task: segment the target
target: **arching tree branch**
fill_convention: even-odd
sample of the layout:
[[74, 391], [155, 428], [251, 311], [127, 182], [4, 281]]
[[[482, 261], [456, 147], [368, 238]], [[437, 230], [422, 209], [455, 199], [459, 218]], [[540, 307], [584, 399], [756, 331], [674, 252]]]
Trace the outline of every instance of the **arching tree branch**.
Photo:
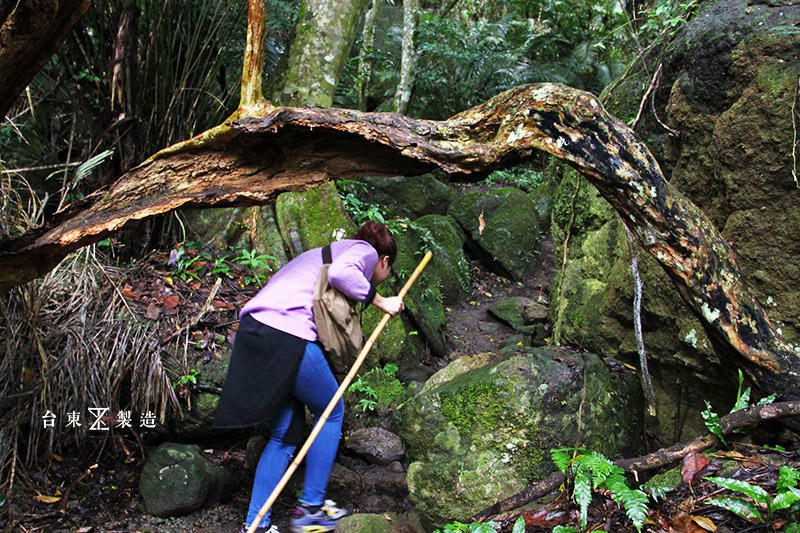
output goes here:
[[574, 165], [617, 210], [642, 246], [662, 265], [693, 312], [699, 317], [719, 354], [743, 370], [762, 391], [800, 398], [800, 358], [772, 327], [764, 311], [746, 287], [736, 265], [733, 252], [706, 216], [665, 180], [652, 154], [627, 126], [608, 114], [593, 95], [558, 84], [542, 84], [515, 88], [445, 121], [414, 120], [394, 113], [369, 113], [340, 109], [277, 108], [262, 117], [245, 118], [232, 124], [229, 134], [169, 152], [126, 174], [108, 191], [95, 195], [89, 208], [55, 226], [0, 245], [0, 291], [48, 272], [69, 251], [104, 238], [128, 222], [187, 206], [255, 205], [271, 202], [280, 191], [307, 189], [327, 180], [365, 174], [416, 175], [437, 166], [452, 175], [466, 179], [479, 177], [499, 166], [525, 160], [535, 151], [543, 151]]

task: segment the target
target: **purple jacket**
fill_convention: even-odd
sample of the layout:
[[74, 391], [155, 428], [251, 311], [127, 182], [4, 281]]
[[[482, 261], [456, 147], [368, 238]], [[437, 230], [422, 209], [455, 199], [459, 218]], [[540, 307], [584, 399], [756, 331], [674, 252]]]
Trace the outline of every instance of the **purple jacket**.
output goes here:
[[[248, 314], [262, 323], [284, 332], [309, 341], [316, 341], [318, 337], [312, 314], [313, 295], [318, 275], [323, 263], [321, 248], [315, 248], [301, 254], [282, 267], [259, 293], [245, 304], [240, 313], [240, 319]], [[369, 243], [359, 240], [342, 240], [331, 243], [332, 262], [328, 271], [329, 283], [351, 299], [359, 302], [370, 303], [375, 295], [375, 288], [371, 285], [370, 280], [378, 261], [377, 251]]]

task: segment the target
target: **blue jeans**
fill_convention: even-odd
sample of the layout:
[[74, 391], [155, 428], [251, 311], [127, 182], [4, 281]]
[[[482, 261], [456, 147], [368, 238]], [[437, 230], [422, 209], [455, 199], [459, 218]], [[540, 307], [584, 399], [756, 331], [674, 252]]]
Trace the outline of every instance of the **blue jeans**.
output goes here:
[[[283, 438], [291, 422], [294, 400], [299, 400], [309, 408], [317, 421], [338, 389], [338, 385], [319, 345], [308, 341], [292, 392], [292, 398], [287, 398], [284, 405], [270, 422], [271, 437], [261, 456], [256, 471], [246, 525], [252, 524], [262, 506], [285, 472], [294, 454], [297, 444], [284, 443]], [[327, 420], [305, 457], [305, 481], [300, 503], [315, 506], [323, 504], [328, 479], [338, 448], [344, 411], [344, 404], [341, 398]], [[269, 511], [258, 527], [268, 527], [270, 522]]]

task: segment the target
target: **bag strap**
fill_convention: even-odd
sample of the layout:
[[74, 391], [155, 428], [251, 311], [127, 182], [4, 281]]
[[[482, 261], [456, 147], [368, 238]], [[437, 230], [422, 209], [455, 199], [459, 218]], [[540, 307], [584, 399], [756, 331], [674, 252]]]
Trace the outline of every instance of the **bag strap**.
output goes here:
[[329, 264], [332, 262], [331, 245], [330, 243], [322, 247], [323, 264]]

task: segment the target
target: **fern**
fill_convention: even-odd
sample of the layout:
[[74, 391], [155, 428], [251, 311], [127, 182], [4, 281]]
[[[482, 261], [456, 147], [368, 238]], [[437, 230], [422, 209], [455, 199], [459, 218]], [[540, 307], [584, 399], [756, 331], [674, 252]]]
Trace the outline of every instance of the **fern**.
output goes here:
[[800, 472], [791, 467], [785, 465], [780, 467], [776, 488], [779, 493], [788, 488], [796, 488], [799, 480], [800, 480]]
[[591, 478], [590, 473], [583, 469], [579, 469], [575, 476], [574, 485], [574, 497], [579, 506], [579, 514], [581, 529], [585, 529], [588, 521], [588, 507], [591, 501]]
[[567, 449], [551, 450], [551, 455], [554, 461], [566, 475], [570, 470], [574, 474], [573, 489], [573, 496], [579, 507], [579, 517], [581, 529], [586, 529], [588, 520], [588, 509], [592, 496], [592, 489], [608, 489], [616, 503], [625, 510], [626, 514], [636, 528], [640, 531], [649, 511], [647, 504], [648, 497], [642, 490], [629, 488], [622, 468], [615, 465], [601, 454], [597, 452], [585, 453], [578, 455], [573, 459], [566, 453]]
[[597, 452], [591, 452], [591, 454], [585, 456], [581, 464], [592, 472], [592, 479], [594, 488], [600, 487], [605, 481], [608, 475], [614, 471], [616, 467], [606, 458], [601, 454]]
[[563, 473], [567, 476], [567, 471], [573, 461], [570, 455], [566, 453], [565, 449], [555, 449], [551, 451], [551, 457], [553, 461], [556, 465], [561, 471]]

